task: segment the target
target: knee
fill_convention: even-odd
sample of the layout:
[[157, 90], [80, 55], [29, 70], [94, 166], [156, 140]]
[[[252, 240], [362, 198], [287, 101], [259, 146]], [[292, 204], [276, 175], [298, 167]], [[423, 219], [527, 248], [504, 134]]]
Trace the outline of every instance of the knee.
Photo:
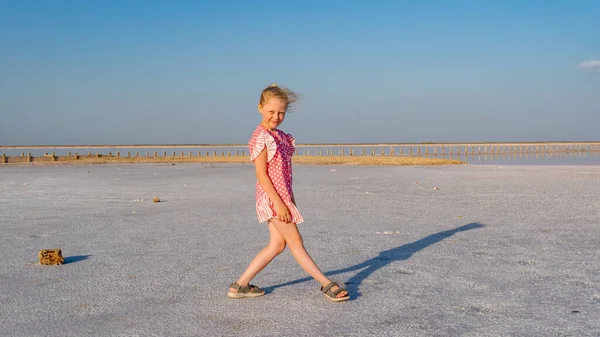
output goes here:
[[285, 250], [286, 246], [286, 242], [284, 241], [279, 241], [275, 242], [270, 242], [270, 244], [269, 244], [271, 248], [274, 251], [278, 254], [279, 254]]
[[303, 241], [302, 237], [298, 235], [291, 238], [290, 239], [287, 243], [290, 248], [291, 249], [293, 249], [299, 247], [303, 247]]

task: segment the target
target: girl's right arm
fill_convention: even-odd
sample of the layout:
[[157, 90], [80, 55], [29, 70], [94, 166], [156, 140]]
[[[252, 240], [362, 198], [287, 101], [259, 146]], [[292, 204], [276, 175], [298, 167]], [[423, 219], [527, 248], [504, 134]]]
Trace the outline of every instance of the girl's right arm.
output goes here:
[[259, 183], [262, 188], [269, 197], [273, 201], [278, 218], [281, 221], [287, 223], [291, 220], [291, 216], [287, 207], [275, 189], [273, 184], [267, 173], [267, 152], [264, 148], [261, 153], [256, 157], [254, 161], [256, 172], [256, 176]]

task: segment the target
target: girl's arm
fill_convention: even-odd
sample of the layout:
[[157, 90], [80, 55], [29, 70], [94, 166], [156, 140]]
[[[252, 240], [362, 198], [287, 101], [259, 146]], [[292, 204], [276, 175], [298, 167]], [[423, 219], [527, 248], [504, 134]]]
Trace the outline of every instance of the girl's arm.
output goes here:
[[287, 222], [291, 221], [291, 216], [287, 207], [275, 189], [273, 184], [271, 180], [267, 174], [267, 152], [264, 148], [263, 151], [256, 157], [254, 161], [256, 172], [256, 176], [259, 183], [262, 188], [272, 201], [273, 201], [277, 215], [279, 220], [287, 223]]

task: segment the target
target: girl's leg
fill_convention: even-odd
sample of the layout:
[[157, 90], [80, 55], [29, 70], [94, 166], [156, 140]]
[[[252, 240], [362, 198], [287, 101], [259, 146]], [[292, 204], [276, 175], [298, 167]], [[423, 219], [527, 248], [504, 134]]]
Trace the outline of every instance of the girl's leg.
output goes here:
[[[286, 244], [283, 237], [269, 220], [268, 226], [270, 234], [270, 240], [267, 246], [259, 252], [236, 282], [240, 285], [248, 285], [250, 281], [274, 259], [278, 255], [285, 249]], [[237, 292], [237, 289], [230, 288], [230, 292]]]
[[[302, 238], [295, 223], [285, 223], [276, 219], [272, 219], [274, 226], [279, 232], [284, 239], [292, 254], [296, 260], [303, 269], [306, 272], [323, 286], [324, 286], [331, 282], [321, 271], [310, 256], [304, 247]], [[348, 295], [347, 291], [342, 291], [336, 297], [343, 297]], [[337, 285], [331, 289], [333, 291], [338, 290]]]

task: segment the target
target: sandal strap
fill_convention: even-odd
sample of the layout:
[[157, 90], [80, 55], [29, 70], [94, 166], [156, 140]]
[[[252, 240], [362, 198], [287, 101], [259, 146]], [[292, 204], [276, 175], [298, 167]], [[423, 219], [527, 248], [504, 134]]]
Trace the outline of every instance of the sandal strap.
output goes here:
[[334, 291], [330, 290], [329, 292], [336, 296], [337, 298], [337, 295], [341, 292], [346, 290], [340, 287], [338, 287], [338, 289]]
[[235, 282], [231, 284], [230, 287], [237, 290], [239, 294], [240, 293], [258, 293], [262, 292], [262, 289], [254, 285], [249, 284], [249, 285], [244, 286], [240, 285], [236, 282]]
[[261, 289], [257, 286], [249, 284], [247, 287], [247, 292], [254, 293], [258, 293], [262, 292], [262, 289]]
[[330, 282], [330, 283], [320, 289], [324, 293], [330, 292], [329, 291], [333, 286], [337, 286], [341, 289], [336, 282]]

